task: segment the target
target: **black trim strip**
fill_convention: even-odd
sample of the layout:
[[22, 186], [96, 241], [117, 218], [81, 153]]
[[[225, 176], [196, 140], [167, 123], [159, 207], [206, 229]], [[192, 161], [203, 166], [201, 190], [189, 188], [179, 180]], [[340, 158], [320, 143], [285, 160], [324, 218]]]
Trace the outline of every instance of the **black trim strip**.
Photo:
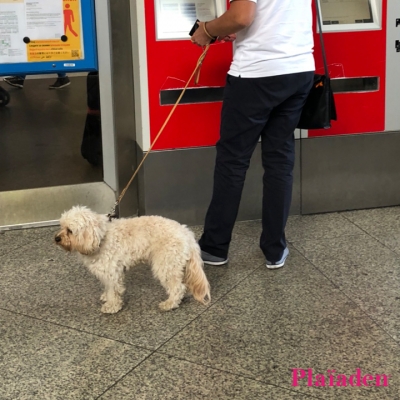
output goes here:
[[[363, 92], [375, 91], [379, 90], [379, 77], [363, 77], [361, 78], [341, 78], [331, 79], [331, 86], [334, 93]], [[188, 88], [185, 93], [180, 102], [180, 104], [195, 104], [202, 103], [221, 102], [223, 99], [223, 95], [224, 87], [203, 87], [201, 88]], [[168, 90], [160, 90], [160, 105], [174, 105], [182, 92], [182, 89], [172, 89]]]
[[331, 86], [334, 93], [362, 92], [366, 92], [375, 91], [379, 90], [379, 77], [364, 77], [360, 78], [343, 78], [331, 79]]
[[[180, 102], [180, 104], [206, 103], [215, 102], [219, 102], [223, 100], [223, 95], [224, 87], [208, 87], [206, 88], [188, 88], [185, 93]], [[182, 92], [182, 89], [173, 89], [169, 90], [160, 90], [160, 105], [174, 105]]]

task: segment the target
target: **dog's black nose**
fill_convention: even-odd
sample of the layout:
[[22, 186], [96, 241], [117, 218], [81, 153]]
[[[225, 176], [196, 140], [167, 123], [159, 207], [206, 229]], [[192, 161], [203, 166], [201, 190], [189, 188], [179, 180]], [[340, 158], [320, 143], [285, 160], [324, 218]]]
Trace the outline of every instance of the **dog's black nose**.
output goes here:
[[60, 242], [61, 241], [61, 237], [60, 236], [56, 236], [55, 239], [56, 242]]

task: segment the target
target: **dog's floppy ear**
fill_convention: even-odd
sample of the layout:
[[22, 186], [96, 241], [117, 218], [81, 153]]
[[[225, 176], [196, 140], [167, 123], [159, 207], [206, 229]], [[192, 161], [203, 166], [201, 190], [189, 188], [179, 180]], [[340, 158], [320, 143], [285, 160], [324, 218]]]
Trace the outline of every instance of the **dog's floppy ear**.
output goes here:
[[91, 213], [90, 218], [86, 218], [86, 223], [78, 233], [80, 236], [79, 240], [82, 245], [82, 253], [87, 255], [91, 254], [95, 252], [99, 249], [101, 242], [105, 235], [106, 231], [107, 217], [99, 214]]

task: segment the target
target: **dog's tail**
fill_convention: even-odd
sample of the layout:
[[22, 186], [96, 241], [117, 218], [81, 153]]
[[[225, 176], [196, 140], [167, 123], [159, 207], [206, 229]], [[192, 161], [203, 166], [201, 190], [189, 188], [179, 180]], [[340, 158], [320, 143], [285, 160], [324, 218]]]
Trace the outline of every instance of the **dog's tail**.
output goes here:
[[196, 242], [196, 246], [192, 248], [190, 260], [188, 262], [186, 268], [184, 282], [185, 283], [195, 299], [205, 305], [209, 304], [211, 300], [210, 290], [210, 286], [206, 276], [203, 269], [203, 262], [200, 255], [200, 248]]

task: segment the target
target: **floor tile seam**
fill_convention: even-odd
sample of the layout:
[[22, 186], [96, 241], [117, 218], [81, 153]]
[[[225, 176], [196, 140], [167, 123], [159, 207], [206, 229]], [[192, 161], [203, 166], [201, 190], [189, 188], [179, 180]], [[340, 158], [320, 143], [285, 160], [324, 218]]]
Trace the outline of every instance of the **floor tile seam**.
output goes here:
[[[293, 239], [288, 236], [286, 239], [289, 244], [300, 241], [312, 241], [321, 240], [319, 239], [312, 238], [308, 239], [298, 238]], [[324, 238], [327, 239], [334, 239], [346, 237], [350, 237], [363, 236], [363, 233], [359, 232], [361, 233], [353, 234], [344, 234], [336, 236], [332, 236], [328, 238]], [[258, 234], [257, 236], [244, 233], [236, 233], [236, 235], [241, 236], [243, 236], [251, 238], [258, 238], [259, 236]], [[367, 233], [368, 236], [372, 236], [370, 235]]]
[[[350, 220], [347, 220], [350, 222], [360, 229], [361, 230], [367, 235], [380, 244], [389, 250], [393, 253], [398, 257], [400, 256], [397, 252], [386, 245], [379, 240], [379, 238], [378, 238], [361, 227], [354, 222]], [[346, 218], [345, 216], [344, 218]]]
[[257, 238], [257, 240], [260, 236], [261, 232], [256, 234], [250, 234], [238, 232], [232, 232], [236, 235], [239, 236], [243, 236], [251, 238]]
[[36, 241], [34, 240], [27, 242], [22, 245], [15, 247], [9, 250], [6, 250], [5, 253], [4, 253], [0, 255], [0, 259], [5, 256], [8, 255], [9, 255], [14, 252], [18, 252], [25, 247], [29, 246], [30, 245]]
[[[7, 251], [4, 254], [0, 255], [0, 258], [4, 255], [14, 251], [17, 251], [24, 247], [31, 245], [33, 243], [37, 242], [37, 239], [43, 239], [47, 235], [44, 231], [43, 233], [37, 235], [37, 237], [33, 239], [28, 239], [23, 245], [19, 246], [16, 247], [11, 250]], [[16, 229], [22, 231], [27, 230], [30, 228], [26, 228], [24, 229]], [[10, 231], [4, 231], [5, 233]], [[15, 231], [14, 229], [13, 231]]]
[[359, 311], [370, 320], [377, 326], [379, 330], [383, 331], [388, 337], [392, 341], [396, 344], [396, 346], [400, 347], [400, 343], [388, 332], [382, 327], [378, 321], [377, 321], [370, 315], [353, 299], [342, 289], [328, 276], [324, 272], [324, 271], [320, 269], [310, 260], [297, 248], [294, 246], [299, 253], [320, 273], [329, 281], [334, 288], [335, 288], [343, 295], [354, 304]]
[[[304, 396], [310, 396], [309, 394], [304, 393], [291, 389], [288, 387], [278, 385], [267, 380], [259, 380], [249, 375], [237, 373], [220, 368], [215, 367], [208, 364], [202, 364], [204, 363], [194, 361], [186, 358], [173, 355], [167, 352], [160, 351], [158, 349], [152, 354], [160, 354], [166, 356], [198, 366], [206, 368], [211, 370], [220, 372], [237, 377], [243, 378], [261, 384], [265, 386], [271, 386], [291, 393], [300, 394]], [[319, 399], [319, 397], [311, 396], [312, 398]]]
[[359, 209], [351, 210], [346, 210], [336, 211], [337, 213], [342, 215], [345, 214], [359, 214], [357, 213], [363, 214], [375, 211], [379, 213], [380, 211], [385, 212], [383, 211], [393, 210], [400, 211], [400, 205], [396, 204], [398, 205], [392, 205], [376, 207], [363, 208]]
[[[55, 245], [56, 245], [54, 238], [56, 233], [57, 232], [54, 232], [50, 234], [52, 235], [48, 237], [49, 241], [50, 242]], [[47, 234], [43, 233], [38, 237], [41, 239], [43, 239], [47, 237], [50, 233], [49, 231]]]
[[359, 225], [358, 224], [347, 217], [343, 215], [342, 217], [349, 222], [355, 226], [369, 236], [373, 237], [368, 231]]
[[97, 400], [99, 399], [120, 382], [124, 379], [130, 374], [137, 368], [151, 357], [156, 351], [157, 350], [153, 350], [150, 354], [143, 359], [143, 360], [133, 367], [126, 373], [121, 377], [118, 379], [111, 385], [106, 389], [97, 397], [93, 400]]
[[12, 310], [7, 309], [3, 307], [0, 307], [0, 310], [8, 313], [17, 315], [37, 321], [42, 322], [55, 326], [68, 329], [80, 333], [103, 339], [112, 341], [121, 344], [147, 351], [153, 352], [156, 350], [153, 348], [149, 348], [135, 344], [123, 341], [123, 340], [113, 338], [77, 328], [52, 321], [36, 317], [32, 315], [19, 312]]
[[[328, 284], [329, 282], [329, 286], [333, 286], [335, 289], [339, 289], [339, 286], [334, 282], [325, 274], [310, 260], [307, 257], [302, 251], [302, 249], [296, 246], [296, 243], [299, 243], [297, 242], [291, 242], [291, 244], [295, 249], [299, 255], [305, 259], [312, 267], [315, 271], [322, 275], [327, 281]], [[303, 285], [307, 285], [307, 281], [306, 283]]]
[[293, 239], [288, 237], [286, 239], [288, 243], [294, 245], [295, 243], [304, 242], [319, 242], [328, 240], [344, 238], [348, 238], [361, 237], [370, 236], [363, 233], [358, 233], [360, 234], [352, 234], [337, 236], [323, 237], [317, 238], [303, 239], [305, 238]]
[[245, 280], [253, 274], [258, 270], [261, 269], [264, 264], [262, 263], [260, 266], [251, 271], [240, 280], [229, 290], [224, 294], [216, 300], [210, 304], [207, 308], [192, 319], [163, 343], [156, 348], [155, 351], [159, 350], [178, 335], [185, 329], [190, 325], [200, 318], [211, 309], [214, 307], [223, 299]]
[[[325, 212], [327, 213], [307, 214], [293, 215], [289, 215], [289, 221], [291, 217], [305, 217], [313, 215], [333, 215], [341, 217], [339, 218], [343, 218], [347, 221], [353, 222], [341, 214], [344, 212]], [[240, 226], [241, 224], [246, 223], [254, 223], [258, 220], [260, 225], [259, 226], [261, 230], [262, 226], [262, 219], [254, 219], [256, 220], [252, 220], [240, 221], [236, 223], [235, 228]], [[233, 233], [241, 234], [239, 232], [235, 232], [235, 230], [234, 229]]]
[[257, 218], [259, 219], [250, 219], [238, 221], [236, 222], [236, 226], [243, 224], [249, 223], [253, 223], [257, 221], [259, 221], [261, 225], [262, 221], [262, 218]]

